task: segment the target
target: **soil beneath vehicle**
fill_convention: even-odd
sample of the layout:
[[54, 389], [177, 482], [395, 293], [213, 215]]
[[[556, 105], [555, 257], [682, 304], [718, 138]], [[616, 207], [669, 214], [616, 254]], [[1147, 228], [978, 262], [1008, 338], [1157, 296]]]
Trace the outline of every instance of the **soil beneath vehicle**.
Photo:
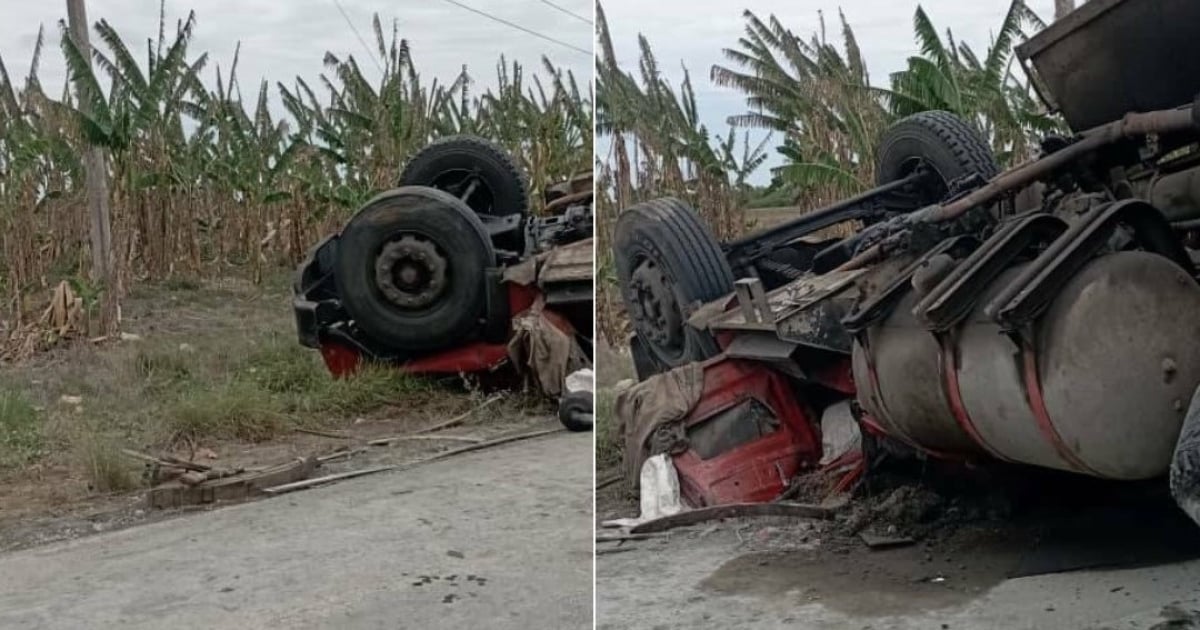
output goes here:
[[[677, 616], [678, 622], [636, 627], [685, 627], [688, 621], [751, 627], [786, 627], [808, 620], [816, 627], [845, 627], [830, 620], [862, 619], [864, 624], [849, 627], [906, 627], [898, 620], [950, 618], [974, 607], [992, 614], [1006, 609], [985, 602], [1002, 585], [1057, 575], [1090, 575], [1093, 571], [1147, 569], [1149, 583], [1156, 583], [1155, 567], [1183, 565], [1200, 557], [1200, 542], [1193, 523], [1174, 506], [1161, 483], [1115, 484], [1041, 471], [937, 469], [926, 466], [902, 466], [873, 473], [831, 520], [742, 518], [674, 530], [658, 539], [599, 544], [598, 568], [600, 599], [599, 627], [620, 627], [634, 601], [644, 616], [651, 608], [679, 606], [678, 599], [660, 588], [694, 593], [688, 600], [702, 617]], [[634, 494], [622, 481], [597, 492], [597, 522], [636, 515], [638, 508]], [[1063, 609], [1086, 611], [1091, 596], [1084, 587], [1027, 605], [1048, 619]], [[1104, 592], [1114, 610], [1124, 610], [1158, 596], [1117, 581]], [[677, 575], [642, 584], [638, 597], [608, 583], [628, 581], [638, 559], [652, 575], [667, 566], [680, 567]], [[811, 618], [795, 612], [810, 604], [825, 612]], [[723, 609], [737, 605], [743, 612], [726, 616]], [[1163, 592], [1183, 589], [1185, 585], [1169, 582]], [[1087, 627], [1049, 624], [1030, 627]], [[610, 599], [604, 593], [607, 588], [617, 589]], [[1073, 585], [1076, 578], [1064, 577], [1060, 580]]]

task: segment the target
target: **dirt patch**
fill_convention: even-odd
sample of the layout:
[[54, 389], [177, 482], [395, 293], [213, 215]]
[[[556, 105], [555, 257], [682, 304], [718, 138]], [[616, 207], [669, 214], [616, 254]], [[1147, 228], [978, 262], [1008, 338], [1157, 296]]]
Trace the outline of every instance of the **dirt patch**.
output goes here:
[[[959, 605], [978, 597], [1003, 580], [1017, 562], [1019, 545], [1002, 530], [969, 528], [957, 531], [946, 540], [885, 551], [872, 551], [860, 542], [850, 539], [825, 539], [813, 548], [787, 551], [756, 551], [739, 556], [727, 562], [701, 583], [701, 589], [724, 595], [736, 594], [795, 598], [797, 605], [819, 601], [828, 607], [859, 616], [879, 616], [936, 609]], [[805, 537], [813, 535], [803, 531], [798, 536]]]
[[[125, 340], [101, 343], [79, 342], [57, 348], [20, 364], [0, 366], [0, 397], [5, 401], [0, 448], [0, 552], [180, 515], [187, 512], [144, 510], [142, 500], [151, 475], [144, 464], [121, 454], [125, 448], [192, 459], [220, 468], [261, 468], [426, 427], [477, 407], [488, 395], [459, 380], [436, 384], [386, 370], [370, 371], [358, 378], [336, 381], [327, 374], [316, 352], [299, 347], [295, 339], [285, 278], [262, 286], [230, 281], [204, 286], [192, 284], [140, 288], [124, 305]], [[544, 423], [554, 410], [538, 399], [514, 393], [447, 433], [484, 439]], [[321, 472], [336, 472], [383, 463], [402, 462], [463, 445], [462, 440], [425, 440], [375, 448], [348, 461], [329, 463]], [[297, 432], [298, 427], [343, 433], [347, 439], [334, 439]]]

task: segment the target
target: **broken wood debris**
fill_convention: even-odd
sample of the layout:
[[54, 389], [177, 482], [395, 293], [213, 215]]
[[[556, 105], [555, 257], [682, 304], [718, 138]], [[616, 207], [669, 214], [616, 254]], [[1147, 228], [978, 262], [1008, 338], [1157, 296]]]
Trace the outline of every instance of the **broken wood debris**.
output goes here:
[[161, 457], [156, 457], [143, 453], [129, 449], [122, 449], [122, 453], [132, 458], [145, 462], [168, 468], [180, 468], [189, 471], [206, 472], [212, 469], [209, 466], [188, 461], [169, 455]]
[[189, 471], [183, 474], [178, 477], [179, 481], [187, 485], [194, 486], [209, 481], [226, 478], [238, 475], [246, 472], [245, 468], [234, 468], [234, 469], [200, 471]]
[[907, 536], [884, 535], [867, 532], [862, 532], [859, 537], [868, 548], [878, 550], [908, 546], [916, 543], [915, 539]]
[[474, 443], [480, 443], [484, 439], [473, 436], [433, 435], [398, 435], [389, 437], [374, 439], [366, 443], [371, 446], [386, 446], [398, 441], [435, 441], [439, 440], [448, 441], [454, 441]]
[[606, 534], [598, 534], [595, 538], [596, 543], [614, 542], [621, 543], [628, 541], [646, 540], [655, 538], [668, 537], [672, 534], [668, 532], [659, 532], [655, 533], [644, 533], [636, 534], [628, 533]]
[[317, 457], [318, 462], [322, 464], [334, 461], [351, 458], [360, 454], [368, 452], [370, 448], [364, 447], [352, 448], [344, 447], [340, 448], [329, 454]]
[[639, 534], [660, 532], [679, 527], [687, 526], [720, 519], [750, 517], [777, 516], [822, 519], [829, 519], [833, 517], [835, 509], [818, 505], [780, 502], [781, 503], [746, 503], [711, 506], [665, 516], [638, 524], [629, 530], [629, 534]]
[[173, 508], [225, 501], [240, 500], [260, 494], [263, 489], [281, 485], [308, 478], [319, 464], [316, 457], [297, 458], [298, 459], [253, 473], [237, 475], [190, 485], [177, 480], [161, 484], [151, 489], [147, 494], [146, 503], [153, 508]]
[[388, 465], [327, 475], [315, 478], [301, 480], [262, 489], [265, 494], [275, 495], [316, 486], [338, 480], [368, 475], [398, 469], [397, 465]]
[[489, 398], [479, 405], [458, 416], [437, 424], [417, 430], [413, 433], [416, 435], [429, 433], [457, 426], [476, 413], [480, 411], [503, 398], [499, 393]]
[[594, 489], [599, 490], [614, 484], [624, 479], [623, 473], [616, 473], [618, 474], [611, 475], [601, 480], [598, 480]]
[[352, 435], [340, 432], [306, 428], [302, 427], [298, 427], [294, 429], [296, 432], [308, 434], [335, 439], [354, 439]]
[[[147, 503], [153, 508], [170, 508], [221, 501], [242, 499], [259, 494], [276, 495], [317, 486], [335, 481], [392, 470], [402, 470], [457, 455], [561, 432], [561, 427], [507, 436], [446, 451], [405, 464], [381, 466], [311, 478], [312, 472], [322, 463], [348, 457], [366, 451], [365, 447], [341, 450], [322, 457], [312, 456], [243, 476], [246, 471], [240, 469], [229, 471], [187, 471], [187, 475], [152, 488], [147, 496]], [[138, 459], [164, 464], [169, 464], [164, 460], [132, 451]]]

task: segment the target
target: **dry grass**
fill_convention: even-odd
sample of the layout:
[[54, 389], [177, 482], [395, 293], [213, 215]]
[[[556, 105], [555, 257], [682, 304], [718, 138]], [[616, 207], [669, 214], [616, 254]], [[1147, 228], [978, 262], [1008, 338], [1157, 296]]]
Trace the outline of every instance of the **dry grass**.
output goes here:
[[352, 419], [394, 407], [419, 408], [439, 395], [433, 385], [388, 369], [366, 369], [352, 379], [332, 380], [316, 352], [298, 346], [287, 307], [284, 278], [273, 279], [265, 291], [232, 283], [216, 288], [168, 284], [142, 288], [129, 303], [129, 328], [141, 334], [141, 340], [97, 346], [83, 341], [0, 371], [0, 380], [10, 384], [0, 390], [0, 475], [17, 474], [29, 464], [67, 463], [96, 492], [124, 491], [143, 482], [136, 466], [120, 453], [121, 448], [153, 450], [224, 441], [254, 442], [275, 439], [299, 427], [337, 427]]

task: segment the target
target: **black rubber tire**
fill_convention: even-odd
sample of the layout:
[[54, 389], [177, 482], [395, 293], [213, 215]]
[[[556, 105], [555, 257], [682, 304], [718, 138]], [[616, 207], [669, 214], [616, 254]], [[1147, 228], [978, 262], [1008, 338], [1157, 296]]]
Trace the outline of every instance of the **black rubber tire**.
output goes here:
[[[428, 186], [446, 190], [443, 177], [456, 171], [474, 171], [490, 191], [490, 195], [474, 195], [466, 202], [477, 214], [494, 216], [527, 215], [529, 211], [529, 189], [527, 178], [508, 153], [500, 146], [486, 139], [469, 135], [456, 135], [438, 139], [426, 146], [411, 157], [400, 175], [400, 186]], [[497, 236], [496, 247], [519, 252], [523, 252], [524, 238], [523, 229]]]
[[[397, 351], [427, 351], [454, 346], [475, 335], [480, 330], [485, 306], [485, 270], [496, 262], [494, 249], [478, 217], [456, 197], [434, 188], [411, 186], [394, 189], [375, 197], [356, 213], [341, 233], [334, 270], [338, 291], [344, 306], [358, 327], [372, 339]], [[387, 300], [376, 286], [374, 264], [383, 245], [402, 233], [417, 233], [434, 242], [446, 256], [448, 285], [440, 299], [424, 309], [403, 310]]]
[[577, 432], [584, 432], [593, 430], [593, 423], [580, 421], [576, 416], [576, 412], [590, 415], [594, 415], [594, 405], [592, 393], [585, 391], [565, 393], [560, 400], [558, 413], [560, 422], [570, 431]]
[[1169, 474], [1169, 486], [1173, 497], [1181, 509], [1200, 526], [1200, 387], [1194, 393], [1183, 423], [1180, 436], [1174, 452]]
[[[716, 238], [693, 210], [680, 200], [673, 198], [662, 198], [635, 205], [622, 212], [616, 224], [613, 245], [618, 278], [627, 310], [637, 300], [630, 287], [634, 270], [645, 259], [653, 260], [662, 270], [673, 289], [676, 303], [683, 311], [682, 317], [684, 321], [696, 307], [733, 292], [733, 274]], [[655, 344], [643, 330], [638, 331], [642, 343], [654, 361], [666, 370], [714, 356], [719, 350], [712, 335], [685, 325], [682, 346], [677, 353]]]
[[[883, 135], [879, 144], [877, 163], [877, 184], [881, 185], [901, 179], [911, 172], [917, 159], [922, 159], [936, 171], [947, 185], [955, 179], [974, 173], [990, 180], [1000, 170], [990, 147], [978, 130], [957, 115], [946, 111], [924, 111], [905, 118], [892, 125]], [[930, 199], [927, 203], [936, 203], [942, 199]]]

